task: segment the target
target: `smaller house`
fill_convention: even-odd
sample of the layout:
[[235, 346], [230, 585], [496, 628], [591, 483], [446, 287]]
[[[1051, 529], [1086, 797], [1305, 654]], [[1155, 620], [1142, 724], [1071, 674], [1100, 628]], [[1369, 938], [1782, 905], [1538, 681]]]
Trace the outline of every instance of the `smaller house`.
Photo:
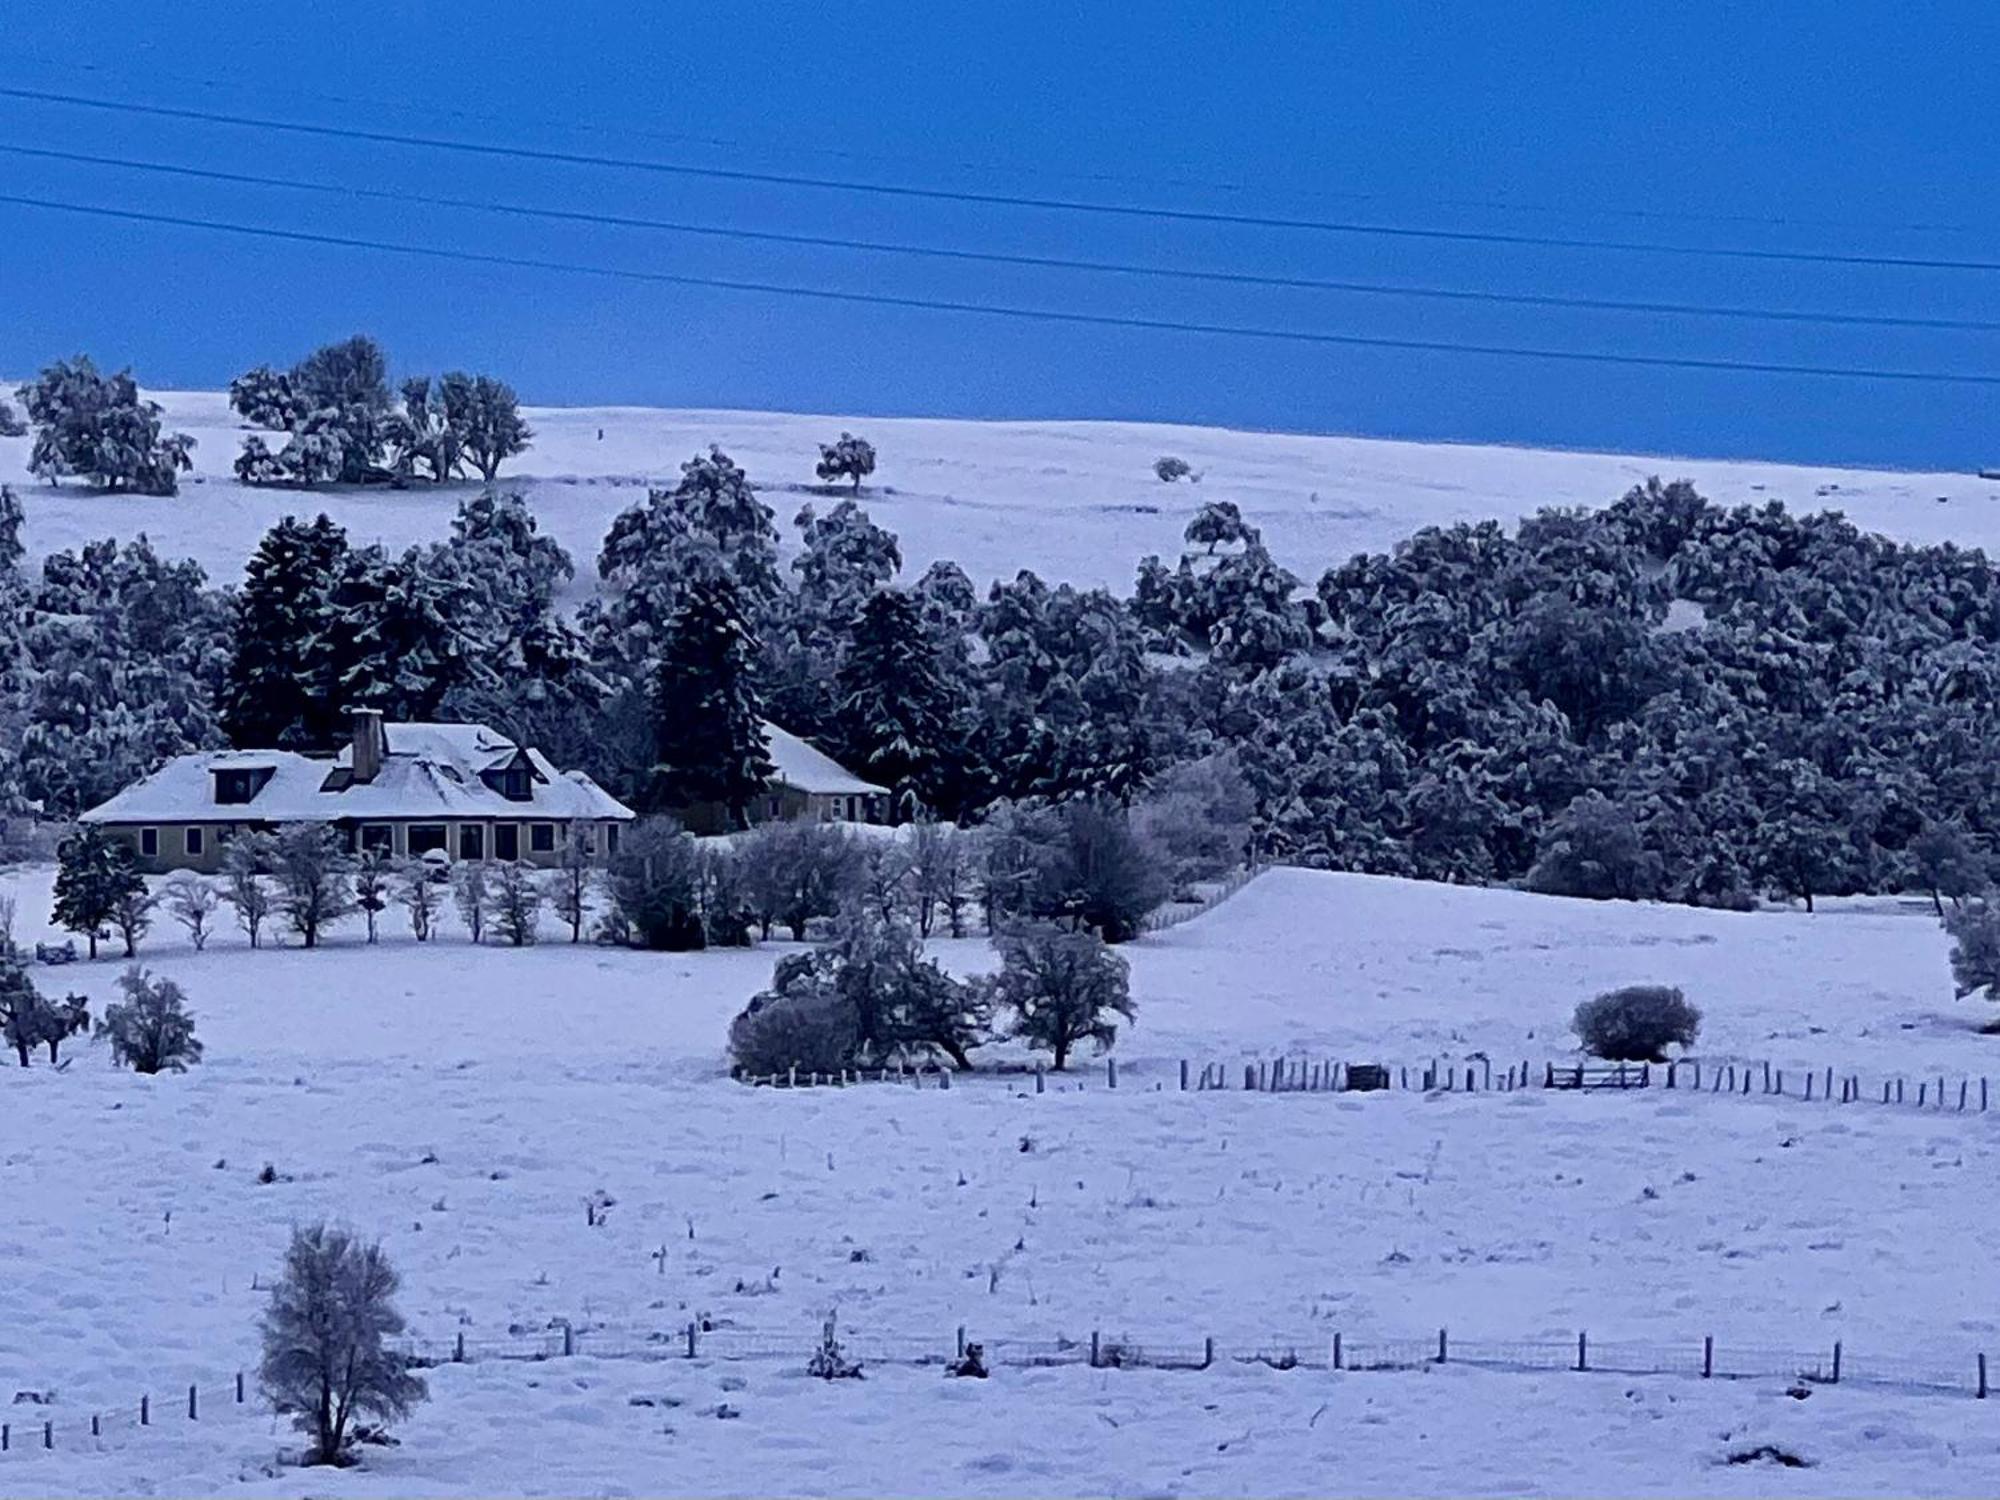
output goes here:
[[573, 840], [599, 856], [616, 852], [619, 829], [637, 816], [582, 772], [560, 772], [537, 750], [523, 747], [486, 726], [442, 723], [384, 723], [379, 710], [355, 710], [349, 743], [335, 756], [311, 756], [279, 749], [202, 752], [180, 756], [79, 818], [130, 845], [149, 874], [182, 869], [215, 872], [229, 839], [244, 831], [270, 832], [289, 824], [326, 822], [341, 832], [350, 850], [374, 849], [402, 858], [441, 850], [450, 859], [493, 859], [556, 866]]
[[[860, 778], [803, 739], [766, 720], [763, 724], [774, 773], [763, 789], [752, 798], [746, 810], [750, 824], [792, 821], [876, 823], [884, 821], [888, 813], [889, 789]], [[705, 835], [731, 832], [735, 828], [729, 809], [715, 803], [698, 803], [675, 814], [690, 831]]]

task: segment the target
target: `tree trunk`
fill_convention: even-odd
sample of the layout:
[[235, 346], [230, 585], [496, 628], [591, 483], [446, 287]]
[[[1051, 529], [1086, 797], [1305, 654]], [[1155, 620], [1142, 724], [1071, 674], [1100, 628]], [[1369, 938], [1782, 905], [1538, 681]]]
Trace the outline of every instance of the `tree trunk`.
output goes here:
[[19, 1065], [23, 1068], [28, 1068], [31, 1064], [29, 1044], [25, 1041], [16, 1041], [14, 1044], [19, 1057]]
[[1930, 890], [1936, 915], [1941, 919], [1944, 915], [1940, 891], [1934, 887]]
[[1811, 889], [1803, 892], [1806, 911], [1811, 915], [1814, 911], [1814, 897]]
[[87, 940], [88, 944], [88, 956], [93, 962], [98, 955], [97, 950], [98, 934], [93, 928], [88, 934]]
[[1070, 1047], [1070, 1043], [1067, 1036], [1060, 1035], [1055, 1039], [1053, 1053], [1053, 1071], [1064, 1071], [1066, 1067], [1066, 1062]]
[[954, 1041], [947, 1040], [939, 1043], [959, 1071], [972, 1071], [975, 1067], [963, 1047]]

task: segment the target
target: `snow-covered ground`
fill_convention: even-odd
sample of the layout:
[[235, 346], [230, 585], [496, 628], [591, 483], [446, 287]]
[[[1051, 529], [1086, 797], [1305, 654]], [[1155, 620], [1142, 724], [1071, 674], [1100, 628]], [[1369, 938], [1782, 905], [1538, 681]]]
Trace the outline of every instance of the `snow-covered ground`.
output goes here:
[[[953, 558], [979, 583], [1029, 567], [1050, 578], [1129, 589], [1139, 557], [1177, 552], [1184, 523], [1204, 499], [1232, 499], [1260, 526], [1278, 558], [1310, 581], [1359, 550], [1382, 550], [1422, 526], [1496, 517], [1510, 522], [1545, 505], [1603, 505], [1652, 474], [1691, 478], [1709, 498], [1731, 505], [1781, 499], [1794, 509], [1841, 508], [1863, 527], [1907, 540], [2000, 543], [2000, 483], [1965, 474], [1845, 470], [1775, 464], [1404, 442], [1107, 422], [992, 422], [632, 408], [545, 408], [529, 411], [536, 442], [502, 477], [527, 494], [543, 526], [569, 549], [588, 578], [607, 525], [651, 483], [672, 482], [685, 458], [718, 443], [747, 469], [785, 525], [808, 499], [823, 510], [839, 496], [822, 494], [812, 471], [818, 444], [852, 429], [875, 441], [881, 466], [861, 497], [876, 520], [898, 533], [912, 575], [937, 558]], [[398, 548], [444, 535], [458, 497], [472, 488], [297, 492], [243, 489], [230, 474], [243, 435], [221, 392], [157, 392], [169, 428], [197, 436], [196, 472], [177, 498], [105, 497], [71, 484], [54, 491], [27, 478], [28, 438], [0, 439], [0, 479], [17, 483], [28, 507], [27, 543], [34, 554], [144, 530], [167, 554], [195, 556], [217, 582], [235, 582], [256, 539], [283, 513], [328, 511], [359, 542], [379, 540]], [[1151, 467], [1162, 453], [1185, 458], [1202, 483], [1161, 484]]]
[[[272, 1468], [286, 1437], [249, 1415], [120, 1436], [100, 1454], [18, 1452], [0, 1460], [0, 1491], [494, 1492], [1427, 1492], [1992, 1493], [2000, 1484], [2000, 1403], [1844, 1385], [1790, 1398], [1786, 1382], [1444, 1371], [1359, 1376], [1235, 1366], [1202, 1373], [1007, 1369], [981, 1385], [884, 1365], [833, 1389], [798, 1374], [826, 1309], [864, 1339], [1115, 1337], [1188, 1343], [1419, 1336], [1600, 1341], [1814, 1351], [1843, 1339], [1852, 1371], [1904, 1359], [1964, 1370], [2000, 1333], [1989, 1275], [2000, 1117], [1678, 1093], [1288, 1096], [1177, 1092], [1177, 1064], [1288, 1052], [1413, 1062], [1432, 1056], [1561, 1057], [1575, 1001], [1624, 980], [1680, 982], [1708, 1015], [1702, 1054], [1910, 1076], [2000, 1074], [2000, 1040], [1978, 1033], [1985, 1007], [1951, 1000], [1942, 934], [1927, 916], [1889, 906], [1745, 915], [1585, 902], [1358, 877], [1273, 870], [1210, 914], [1129, 946], [1139, 1012], [1113, 1093], [1097, 1069], [1038, 1098], [1017, 1074], [936, 1087], [750, 1091], [722, 1077], [723, 1027], [783, 948], [670, 957], [550, 944], [523, 951], [388, 939], [252, 953], [230, 932], [196, 956], [165, 926], [141, 957], [188, 989], [209, 1058], [185, 1077], [137, 1079], [85, 1046], [67, 1071], [0, 1069], [0, 1254], [15, 1315], [0, 1321], [0, 1391], [54, 1392], [54, 1405], [14, 1407], [18, 1432], [252, 1366], [259, 1291], [293, 1223], [329, 1214], [386, 1239], [416, 1333], [478, 1340], [551, 1323], [669, 1332], [696, 1315], [774, 1335], [797, 1357], [737, 1363], [582, 1360], [433, 1371], [435, 1401], [362, 1473], [334, 1477]], [[20, 901], [19, 939], [46, 937], [47, 871], [4, 877]], [[1805, 1472], [1722, 1464], [1724, 1454], [1772, 1442], [1817, 1464]], [[118, 961], [37, 973], [107, 997]], [[989, 964], [983, 942], [937, 944], [954, 968]], [[586, 1199], [616, 1200], [592, 1226]]]

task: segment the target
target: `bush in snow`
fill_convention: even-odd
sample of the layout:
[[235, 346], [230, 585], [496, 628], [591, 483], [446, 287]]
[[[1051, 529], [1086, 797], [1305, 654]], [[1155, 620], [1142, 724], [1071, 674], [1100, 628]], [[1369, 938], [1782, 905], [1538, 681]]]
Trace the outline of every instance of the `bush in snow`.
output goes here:
[[1990, 1000], [2000, 1000], [2000, 909], [1987, 899], [1978, 899], [1957, 907], [1945, 916], [1944, 925], [1953, 941], [1950, 960], [1956, 995], [1960, 997], [1981, 992]]
[[1131, 1022], [1136, 1014], [1129, 990], [1129, 966], [1093, 934], [1039, 926], [1008, 933], [997, 941], [1003, 966], [991, 982], [994, 1006], [1013, 1012], [1012, 1034], [1038, 1049], [1051, 1052], [1055, 1070], [1063, 1070], [1073, 1049], [1087, 1040], [1103, 1051], [1114, 1043], [1118, 1016]]
[[1242, 864], [1246, 858], [1256, 799], [1232, 752], [1225, 751], [1173, 766], [1152, 780], [1133, 804], [1131, 821], [1136, 833], [1168, 862], [1172, 887], [1184, 891], [1192, 881], [1214, 878]]
[[409, 1359], [388, 1344], [406, 1325], [392, 1302], [400, 1282], [379, 1244], [362, 1244], [347, 1232], [321, 1223], [293, 1230], [281, 1276], [274, 1283], [261, 1321], [262, 1349], [260, 1384], [274, 1410], [292, 1416], [295, 1426], [312, 1439], [306, 1463], [340, 1465], [352, 1463], [351, 1447], [363, 1434], [355, 1418], [395, 1419], [405, 1416], [429, 1395], [424, 1381], [411, 1372]]
[[1155, 460], [1153, 471], [1160, 481], [1169, 483], [1190, 476], [1192, 472], [1191, 465], [1179, 457], [1168, 455], [1164, 455]]
[[1659, 894], [1661, 861], [1647, 849], [1631, 809], [1593, 790], [1576, 797], [1543, 835], [1536, 860], [1527, 877], [1528, 888], [1541, 893], [1599, 899], [1644, 900]]
[[223, 853], [224, 900], [231, 906], [253, 950], [260, 947], [262, 929], [273, 908], [272, 893], [265, 877], [275, 859], [275, 847], [270, 834], [245, 832], [230, 840]]
[[1930, 895], [1938, 916], [1944, 916], [1943, 898], [1949, 898], [1956, 905], [1986, 885], [1987, 869], [1961, 827], [1952, 824], [1930, 823], [1912, 840], [1907, 851], [1911, 874], [1916, 884]]
[[203, 1049], [194, 1032], [194, 1018], [186, 1009], [184, 992], [170, 979], [152, 977], [147, 970], [133, 965], [117, 980], [125, 1000], [111, 1004], [97, 1027], [98, 1034], [109, 1038], [115, 1063], [132, 1067], [138, 1073], [152, 1075], [163, 1071], [182, 1072], [189, 1064], [201, 1061]]
[[17, 392], [37, 430], [29, 461], [30, 472], [52, 481], [77, 475], [108, 491], [130, 491], [153, 495], [175, 495], [180, 472], [191, 469], [192, 436], [161, 433], [161, 406], [142, 399], [130, 371], [101, 376], [88, 356], [57, 362]]
[[843, 479], [849, 480], [857, 493], [862, 480], [874, 472], [876, 465], [876, 451], [867, 440], [843, 432], [835, 443], [820, 445], [820, 459], [815, 468], [818, 478], [829, 483]]
[[747, 1076], [783, 1075], [795, 1067], [801, 1074], [833, 1073], [854, 1064], [859, 1031], [854, 1009], [842, 996], [833, 974], [810, 954], [788, 954], [778, 962], [771, 988], [754, 996], [730, 1026], [729, 1045], [735, 1069]]
[[1047, 838], [1038, 852], [1028, 914], [1039, 919], [1058, 920], [1096, 931], [1106, 942], [1117, 943], [1137, 935], [1144, 919], [1168, 894], [1167, 872], [1159, 850], [1135, 831], [1125, 810], [1112, 802], [1086, 799], [1062, 804], [1047, 822]]
[[214, 916], [222, 900], [212, 883], [191, 872], [183, 871], [170, 878], [164, 889], [163, 902], [170, 916], [186, 930], [196, 951], [202, 951], [210, 934]]
[[340, 838], [330, 824], [288, 824], [274, 839], [271, 848], [278, 891], [277, 905], [305, 947], [315, 948], [324, 929], [351, 914], [356, 905], [351, 879], [355, 862], [343, 849]]
[[610, 885], [620, 917], [644, 947], [662, 951], [695, 951], [706, 947], [707, 937], [702, 905], [704, 891], [703, 858], [695, 839], [668, 818], [647, 818], [626, 833], [609, 867]]
[[509, 945], [518, 947], [535, 943], [537, 925], [544, 899], [533, 868], [524, 862], [515, 861], [498, 864], [492, 883], [492, 913], [494, 930]]
[[4, 399], [0, 399], [0, 437], [13, 437], [25, 435], [28, 429], [26, 425], [17, 415], [10, 404]]
[[862, 1378], [861, 1364], [849, 1360], [837, 1338], [835, 1316], [830, 1314], [824, 1322], [820, 1344], [808, 1363], [808, 1375], [825, 1380]]
[[46, 1044], [51, 1065], [58, 1064], [61, 1041], [90, 1028], [86, 999], [71, 993], [58, 1003], [41, 996], [24, 966], [10, 955], [0, 953], [0, 1038], [15, 1049], [21, 1067], [30, 1067], [32, 1049]]
[[1701, 1012], [1686, 1001], [1680, 988], [1655, 985], [1635, 985], [1608, 992], [1579, 1004], [1571, 1025], [1586, 1051], [1612, 1061], [1662, 1061], [1667, 1045], [1692, 1046], [1700, 1029]]

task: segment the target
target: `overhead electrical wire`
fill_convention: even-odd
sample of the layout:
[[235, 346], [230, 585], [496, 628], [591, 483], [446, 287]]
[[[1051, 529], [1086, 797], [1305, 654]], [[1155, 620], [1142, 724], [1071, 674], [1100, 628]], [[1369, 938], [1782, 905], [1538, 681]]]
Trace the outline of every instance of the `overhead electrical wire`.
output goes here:
[[1178, 267], [1074, 257], [979, 250], [716, 225], [332, 183], [0, 142], [0, 154], [206, 181], [570, 223], [731, 240], [1027, 268], [1067, 270], [1236, 286], [1573, 310], [1827, 325], [2000, 333], [2000, 321], [1952, 317], [1851, 313], [1498, 291]]
[[1476, 355], [1604, 365], [1975, 386], [2000, 386], [2000, 374], [1835, 366], [1580, 350], [1392, 337], [1073, 311], [792, 285], [498, 254], [60, 201], [27, 195], [0, 194], [0, 204], [131, 222], [155, 224], [275, 240], [486, 265], [843, 303], [965, 314], [995, 318], [1333, 346]]
[[268, 117], [101, 98], [58, 91], [0, 85], [0, 96], [104, 111], [496, 158], [633, 171], [687, 178], [806, 188], [899, 198], [1180, 223], [1259, 228], [1414, 240], [1789, 263], [1962, 272], [2000, 272], [2000, 261], [1959, 257], [1792, 250], [1453, 229], [1134, 204], [898, 184], [550, 149], [276, 119]]

